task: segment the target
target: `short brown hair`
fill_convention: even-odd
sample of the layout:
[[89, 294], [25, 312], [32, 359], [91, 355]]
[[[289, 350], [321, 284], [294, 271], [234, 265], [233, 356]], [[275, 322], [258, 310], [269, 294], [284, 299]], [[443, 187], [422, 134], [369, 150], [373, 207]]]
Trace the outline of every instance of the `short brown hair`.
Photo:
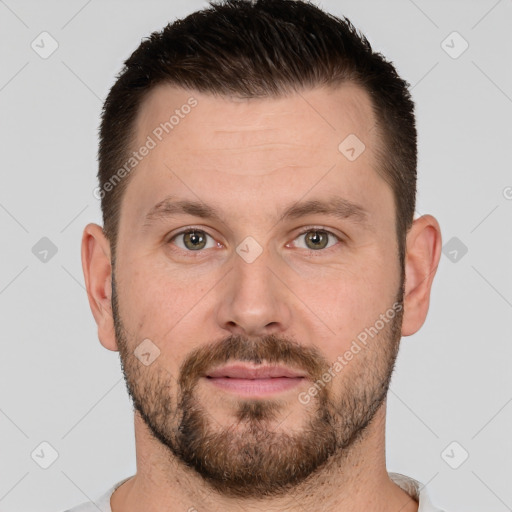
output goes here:
[[382, 145], [377, 151], [380, 174], [392, 188], [395, 200], [396, 226], [401, 264], [403, 271], [406, 234], [412, 223], [415, 209], [417, 152], [414, 107], [408, 88], [408, 83], [399, 77], [393, 65], [379, 53], [373, 51], [369, 42], [346, 18], [340, 19], [303, 0], [226, 0], [219, 2], [211, 2], [209, 7], [167, 25], [162, 31], [152, 33], [126, 61], [104, 104], [100, 132], [98, 177], [105, 233], [115, 254], [121, 201], [130, 176], [123, 178], [115, 187], [105, 187], [129, 157], [135, 137], [135, 121], [141, 104], [150, 91], [162, 83], [219, 95], [245, 97], [275, 97], [315, 87], [351, 83], [361, 86], [370, 96]]

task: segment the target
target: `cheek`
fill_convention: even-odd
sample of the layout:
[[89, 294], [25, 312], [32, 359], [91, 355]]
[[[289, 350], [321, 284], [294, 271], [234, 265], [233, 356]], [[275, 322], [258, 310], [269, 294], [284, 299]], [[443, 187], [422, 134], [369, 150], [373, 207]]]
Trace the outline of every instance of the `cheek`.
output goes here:
[[322, 350], [328, 359], [333, 360], [347, 349], [355, 338], [367, 328], [371, 327], [394, 303], [399, 284], [398, 263], [390, 257], [374, 258], [361, 258], [361, 262], [346, 268], [340, 268], [323, 276], [315, 281], [317, 286], [312, 287], [304, 284], [298, 293], [305, 303], [315, 315], [310, 316], [313, 323], [321, 326], [320, 330], [326, 334], [321, 343]]
[[136, 344], [147, 338], [157, 345], [165, 359], [178, 361], [202, 339], [198, 334], [204, 326], [204, 319], [197, 317], [203, 314], [202, 300], [216, 281], [213, 276], [209, 277], [205, 275], [191, 281], [189, 275], [186, 280], [182, 274], [157, 267], [143, 268], [139, 264], [137, 268], [130, 269], [126, 267], [123, 274], [124, 279], [118, 286], [121, 318], [132, 343]]

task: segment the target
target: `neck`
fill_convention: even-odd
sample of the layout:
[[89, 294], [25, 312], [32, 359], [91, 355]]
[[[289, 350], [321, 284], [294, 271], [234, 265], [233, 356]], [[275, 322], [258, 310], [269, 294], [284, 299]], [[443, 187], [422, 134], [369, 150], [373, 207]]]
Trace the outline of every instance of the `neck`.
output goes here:
[[201, 510], [231, 512], [243, 510], [247, 512], [286, 510], [290, 512], [303, 512], [307, 510], [323, 510], [327, 512], [355, 512], [360, 510], [386, 512], [418, 512], [418, 504], [389, 478], [385, 464], [385, 401], [363, 435], [352, 444], [345, 453], [331, 459], [322, 469], [292, 490], [282, 496], [252, 500], [241, 500], [215, 493], [196, 472], [175, 459], [161, 443], [153, 437], [138, 413], [135, 414], [135, 426], [137, 461], [137, 473], [114, 492], [111, 499], [112, 512], [132, 512], [143, 510], [147, 512], [165, 512]]

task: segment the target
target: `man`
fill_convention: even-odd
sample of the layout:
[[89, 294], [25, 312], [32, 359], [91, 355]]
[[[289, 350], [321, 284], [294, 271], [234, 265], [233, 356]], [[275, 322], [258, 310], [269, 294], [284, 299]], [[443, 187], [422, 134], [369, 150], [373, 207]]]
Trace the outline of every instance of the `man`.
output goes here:
[[347, 19], [340, 20], [301, 0], [229, 0], [188, 16], [146, 39], [127, 61], [105, 103], [100, 134], [98, 195], [102, 202], [104, 227], [88, 224], [83, 234], [82, 257], [88, 296], [103, 347], [119, 352], [127, 387], [135, 408], [137, 474], [117, 483], [96, 501], [76, 507], [73, 511], [153, 512], [170, 511], [325, 511], [436, 512], [418, 481], [386, 470], [385, 451], [386, 397], [401, 337], [415, 333], [425, 321], [433, 278], [440, 258], [441, 238], [438, 222], [428, 214], [413, 220], [416, 188], [416, 135], [413, 105], [406, 84]]

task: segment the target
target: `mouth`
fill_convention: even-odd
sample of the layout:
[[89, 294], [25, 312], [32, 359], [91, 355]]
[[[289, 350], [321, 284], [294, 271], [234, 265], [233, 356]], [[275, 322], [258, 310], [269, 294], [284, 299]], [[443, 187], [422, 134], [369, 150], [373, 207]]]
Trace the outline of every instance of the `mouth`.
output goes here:
[[244, 364], [234, 364], [215, 369], [207, 373], [204, 377], [211, 384], [220, 389], [241, 395], [254, 397], [263, 396], [286, 391], [292, 389], [302, 383], [306, 378], [306, 373], [281, 366], [252, 366]]

